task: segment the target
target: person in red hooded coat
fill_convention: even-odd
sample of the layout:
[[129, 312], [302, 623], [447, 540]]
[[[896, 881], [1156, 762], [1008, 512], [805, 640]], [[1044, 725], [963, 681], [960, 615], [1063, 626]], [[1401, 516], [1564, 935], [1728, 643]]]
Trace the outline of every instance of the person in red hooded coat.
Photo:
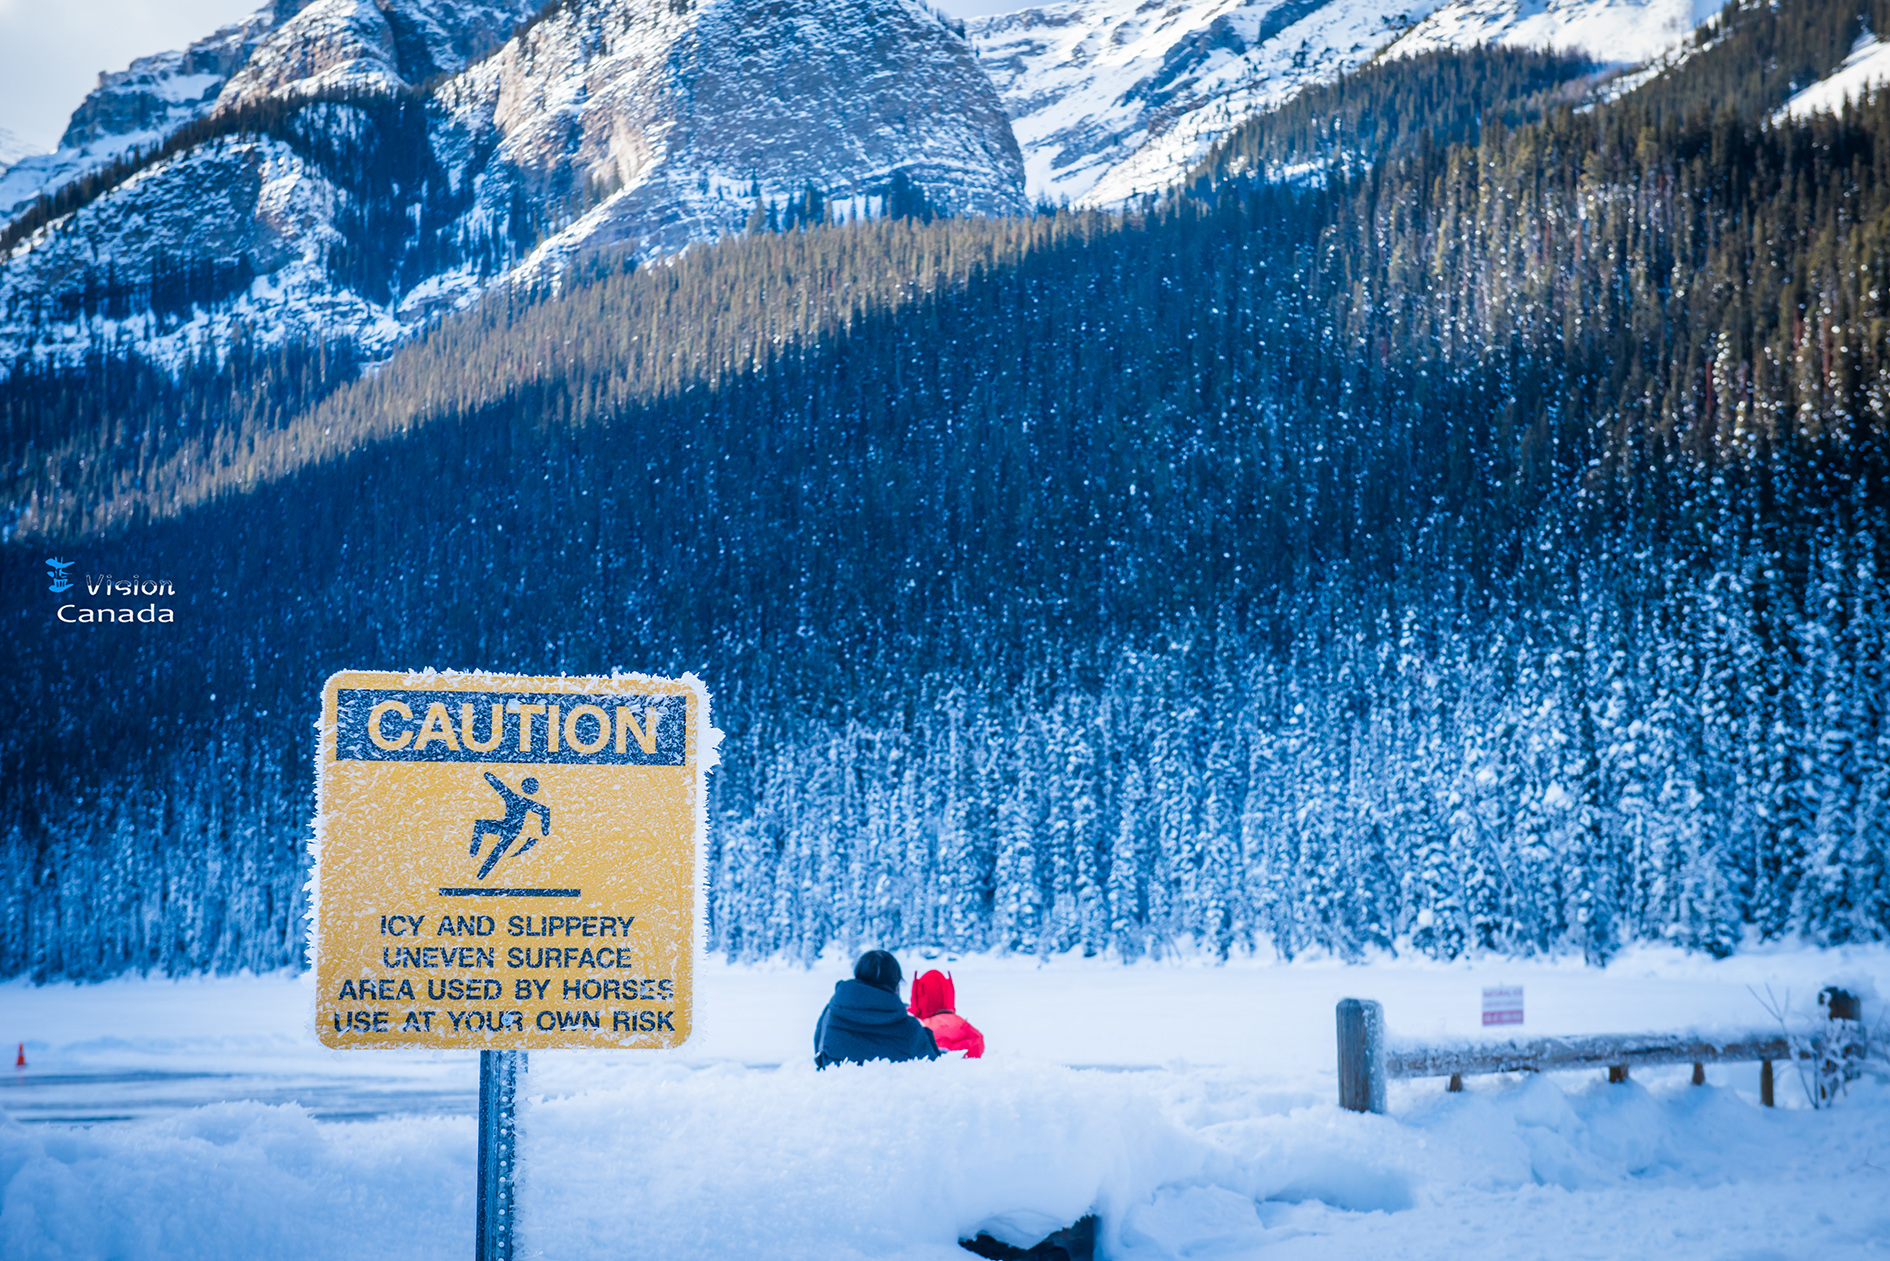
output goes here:
[[954, 1010], [955, 997], [953, 981], [949, 976], [936, 970], [928, 970], [913, 981], [908, 1009], [932, 1034], [941, 1051], [963, 1050], [966, 1058], [980, 1058], [984, 1049], [984, 1039], [981, 1033]]

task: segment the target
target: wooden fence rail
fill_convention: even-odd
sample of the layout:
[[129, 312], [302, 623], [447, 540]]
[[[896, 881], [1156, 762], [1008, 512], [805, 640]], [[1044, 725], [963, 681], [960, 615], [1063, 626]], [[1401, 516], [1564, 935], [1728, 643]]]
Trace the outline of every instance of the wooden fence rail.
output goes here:
[[1522, 1071], [1546, 1071], [1596, 1067], [1647, 1066], [1686, 1063], [1743, 1062], [1788, 1059], [1793, 1054], [1785, 1037], [1754, 1034], [1727, 1039], [1665, 1038], [1658, 1035], [1597, 1035], [1481, 1045], [1472, 1044], [1440, 1047], [1387, 1048], [1386, 1074], [1394, 1079]]
[[[1387, 1046], [1381, 1005], [1375, 1001], [1347, 998], [1337, 1005], [1339, 1091], [1341, 1106], [1355, 1111], [1384, 1112], [1386, 1080], [1392, 1078], [1449, 1077], [1449, 1091], [1462, 1090], [1462, 1075], [1525, 1071], [1535, 1072], [1606, 1067], [1611, 1082], [1626, 1082], [1631, 1067], [1692, 1063], [1694, 1085], [1704, 1084], [1707, 1063], [1759, 1061], [1761, 1103], [1774, 1106], [1774, 1061], [1836, 1053], [1854, 1059], [1850, 1046], [1821, 1051], [1813, 1040], [1794, 1042], [1781, 1034], [1751, 1033], [1711, 1039], [1693, 1035], [1627, 1034], [1540, 1038], [1534, 1040], [1426, 1046], [1412, 1045]], [[1834, 1016], [1852, 1030], [1852, 1039], [1862, 1034], [1856, 997], [1833, 988], [1820, 997]]]

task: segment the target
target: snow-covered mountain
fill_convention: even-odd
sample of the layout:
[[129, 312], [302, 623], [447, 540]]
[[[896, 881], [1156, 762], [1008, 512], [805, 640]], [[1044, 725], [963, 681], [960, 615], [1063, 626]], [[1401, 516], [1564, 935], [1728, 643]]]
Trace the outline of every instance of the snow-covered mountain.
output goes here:
[[972, 20], [970, 27], [982, 63], [1001, 92], [1026, 159], [1029, 193], [1036, 199], [1107, 205], [1166, 187], [1185, 174], [1214, 138], [1254, 112], [1363, 62], [1409, 27], [1429, 0], [1067, 0], [1061, 4]]
[[101, 74], [98, 85], [73, 114], [56, 151], [28, 157], [0, 174], [0, 223], [12, 218], [38, 197], [106, 165], [131, 150], [152, 145], [213, 107], [226, 78], [253, 55], [257, 44], [276, 23], [274, 7], [268, 6], [246, 20], [226, 27], [180, 51], [170, 51], [134, 60], [126, 70]]
[[1218, 137], [1255, 112], [1278, 104], [1311, 83], [1327, 81], [1378, 56], [1497, 43], [1588, 50], [1601, 61], [1626, 64], [1650, 59], [1719, 9], [1717, 0], [1426, 0], [1069, 0], [1040, 8], [976, 19], [969, 24], [982, 63], [1002, 94], [1025, 158], [1032, 198], [1107, 206], [1168, 187], [1185, 175]]
[[900, 171], [946, 213], [1010, 214], [1024, 209], [1021, 158], [1000, 102], [963, 40], [932, 12], [909, 0], [794, 0], [790, 3], [627, 4], [594, 0], [560, 9], [437, 95], [448, 122], [437, 130], [436, 150], [449, 168], [476, 172], [477, 220], [496, 223], [514, 197], [539, 205], [599, 201], [537, 251], [538, 261], [561, 260], [585, 248], [633, 241], [650, 255], [738, 231], [759, 205], [784, 203], [810, 185], [826, 198], [863, 211]]
[[[25, 350], [65, 358], [111, 342], [170, 361], [243, 325], [257, 337], [348, 337], [375, 354], [520, 265], [542, 275], [588, 247], [631, 242], [647, 257], [741, 230], [757, 211], [811, 189], [830, 204], [862, 211], [898, 187], [947, 212], [1008, 213], [1024, 209], [1022, 162], [999, 99], [955, 27], [914, 0], [565, 0], [534, 16], [534, 0], [321, 0], [276, 6], [183, 52], [145, 59], [102, 83], [76, 114], [59, 153], [23, 162], [0, 181], [19, 239], [0, 265], [0, 363]], [[90, 201], [45, 222], [31, 199], [195, 123], [166, 153]]]
[[[733, 233], [810, 192], [842, 214], [872, 211], [898, 186], [949, 212], [1016, 213], [1036, 199], [1112, 206], [1174, 185], [1241, 119], [1374, 58], [1489, 42], [1587, 48], [1604, 62], [1650, 59], [1716, 10], [1719, 0], [1084, 0], [974, 20], [969, 34], [916, 0], [559, 0], [356, 0], [277, 0], [243, 22], [102, 79], [72, 119], [57, 153], [25, 157], [0, 173], [0, 223], [13, 223], [11, 252], [0, 262], [0, 363], [27, 349], [65, 357], [112, 340], [170, 360], [243, 324], [259, 337], [347, 337], [376, 354], [505, 275], [547, 276], [587, 249], [631, 243], [646, 258]], [[171, 151], [49, 221], [35, 199], [167, 141]]]
[[314, 93], [333, 88], [375, 86], [391, 89], [416, 84], [441, 73], [459, 70], [499, 46], [544, 0], [274, 0], [243, 21], [227, 26], [185, 48], [137, 59], [124, 71], [100, 74], [99, 84], [73, 114], [57, 150], [17, 164], [0, 177], [0, 223], [17, 215], [33, 200], [136, 150], [155, 146], [183, 126], [227, 106], [295, 92]]
[[1690, 34], [1701, 23], [1714, 16], [1724, 4], [1721, 0], [1448, 0], [1396, 43], [1398, 54], [1413, 54], [1437, 49], [1470, 47], [1482, 43], [1585, 51], [1603, 63], [1629, 65], [1649, 62]]

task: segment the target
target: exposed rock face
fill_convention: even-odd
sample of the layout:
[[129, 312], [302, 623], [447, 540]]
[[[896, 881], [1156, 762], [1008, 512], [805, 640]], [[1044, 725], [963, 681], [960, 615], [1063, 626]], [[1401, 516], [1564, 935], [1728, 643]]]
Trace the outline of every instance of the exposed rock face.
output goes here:
[[954, 28], [914, 0], [568, 0], [494, 45], [533, 10], [528, 0], [317, 0], [268, 10], [182, 53], [147, 59], [94, 92], [30, 196], [197, 119], [209, 137], [144, 168], [79, 209], [48, 222], [14, 219], [34, 228], [0, 263], [0, 364], [23, 351], [66, 358], [111, 341], [171, 362], [244, 326], [257, 338], [350, 337], [372, 355], [520, 266], [542, 276], [584, 250], [627, 243], [647, 257], [732, 233], [811, 189], [835, 214], [873, 213], [896, 187], [947, 213], [1007, 213], [1025, 210], [1022, 161], [997, 94]]
[[370, 0], [317, 0], [274, 31], [251, 58], [228, 79], [217, 99], [218, 106], [236, 105], [296, 92], [312, 94], [340, 89], [396, 89], [406, 84], [400, 73], [400, 58], [389, 17]]
[[273, 10], [266, 8], [246, 20], [224, 28], [182, 50], [161, 53], [136, 60], [124, 71], [100, 74], [99, 85], [75, 111], [60, 142], [60, 150], [77, 149], [128, 136], [157, 137], [213, 105], [223, 84], [238, 67], [247, 62], [274, 21]]
[[500, 46], [542, 4], [539, 0], [312, 0], [275, 28], [241, 68], [231, 75], [216, 100], [219, 107], [293, 94], [314, 95], [340, 90], [393, 89], [420, 84], [435, 76], [457, 71]]
[[439, 94], [450, 119], [438, 146], [451, 165], [469, 169], [485, 147], [493, 156], [478, 176], [484, 213], [495, 216], [515, 194], [541, 206], [605, 200], [544, 244], [539, 257], [552, 262], [585, 248], [628, 241], [649, 256], [739, 231], [759, 205], [784, 203], [810, 185], [847, 210], [868, 211], [899, 171], [946, 213], [1014, 213], [1024, 210], [1022, 161], [1000, 101], [963, 41], [933, 14], [905, 0], [724, 0], [720, 3], [626, 6], [614, 0], [576, 0]]

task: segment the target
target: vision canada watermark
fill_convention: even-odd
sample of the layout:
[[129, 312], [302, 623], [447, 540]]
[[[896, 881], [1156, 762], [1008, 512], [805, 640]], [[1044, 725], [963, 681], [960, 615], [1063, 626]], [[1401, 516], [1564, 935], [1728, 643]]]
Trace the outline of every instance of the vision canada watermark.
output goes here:
[[[58, 621], [72, 625], [111, 623], [161, 624], [176, 622], [173, 608], [159, 605], [153, 597], [167, 597], [176, 595], [174, 584], [167, 580], [135, 574], [127, 580], [111, 574], [86, 574], [82, 585], [88, 598], [98, 602], [92, 604], [68, 603], [60, 604], [54, 613]], [[80, 585], [72, 582], [67, 572], [77, 563], [48, 557], [49, 592], [62, 595]], [[135, 602], [141, 599], [149, 600], [139, 608]]]

